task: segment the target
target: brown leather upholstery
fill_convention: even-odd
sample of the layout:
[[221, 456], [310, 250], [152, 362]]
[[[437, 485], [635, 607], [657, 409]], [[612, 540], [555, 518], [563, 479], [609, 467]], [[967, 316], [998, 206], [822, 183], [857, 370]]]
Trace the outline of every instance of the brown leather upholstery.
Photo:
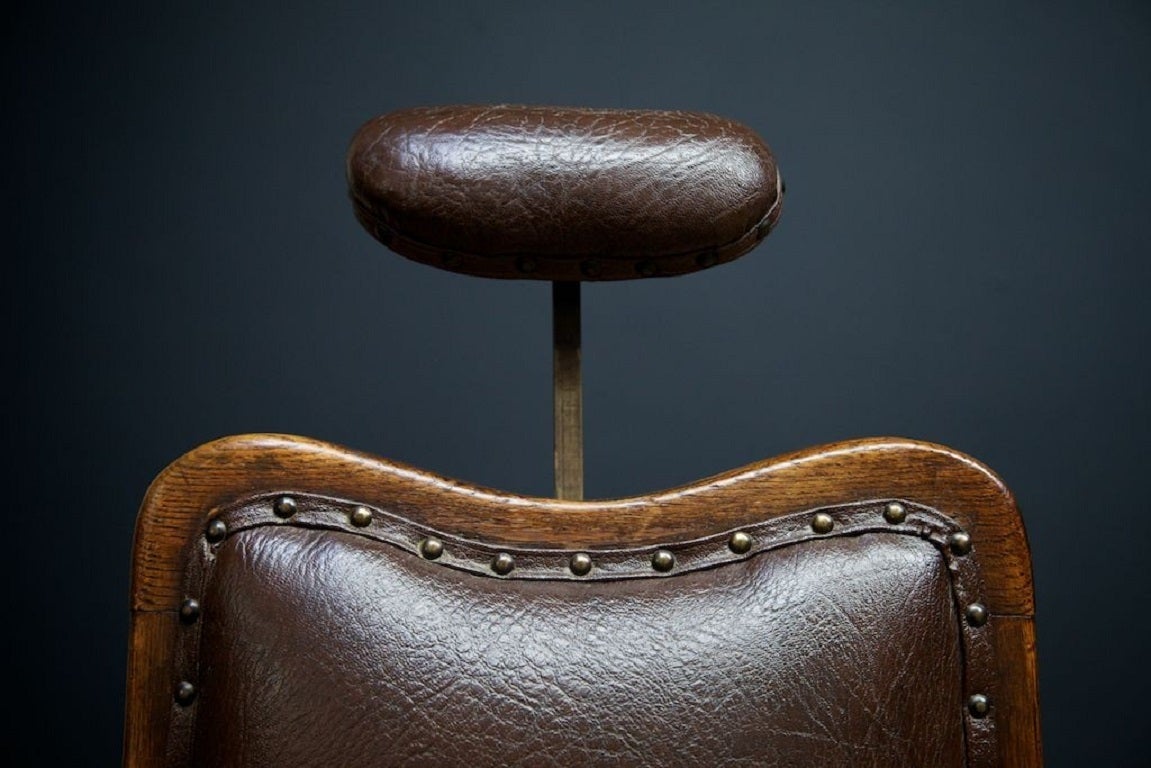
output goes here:
[[752, 130], [730, 120], [702, 113], [526, 107], [438, 107], [403, 110], [376, 118], [361, 127], [348, 152], [348, 181], [357, 217], [378, 240], [404, 256], [448, 270], [489, 277], [558, 280], [611, 280], [684, 274], [737, 258], [764, 238], [779, 216], [783, 186], [770, 151]]
[[[946, 539], [958, 526], [934, 511], [907, 504], [907, 519], [895, 525], [884, 518], [887, 501], [822, 510], [834, 523], [825, 535], [812, 530], [815, 510], [740, 529], [751, 540], [747, 552], [732, 552], [730, 532], [663, 546], [676, 557], [669, 572], [652, 568], [653, 547], [593, 553], [595, 567], [583, 577], [571, 573], [569, 551], [490, 546], [434, 531], [376, 509], [363, 527], [350, 523], [357, 504], [294, 495], [291, 519], [277, 516], [274, 498], [257, 499], [218, 515], [230, 533], [202, 551], [189, 587], [204, 605], [200, 628], [185, 634], [183, 676], [197, 679], [202, 693], [176, 720], [171, 747], [177, 764], [225, 766], [384, 765], [936, 766], [990, 765], [996, 753], [990, 720], [971, 718], [962, 707], [964, 686], [982, 677], [987, 694], [991, 658], [982, 627], [968, 626], [955, 611], [982, 591], [973, 561], [951, 553]], [[420, 543], [431, 535], [444, 544], [434, 561], [420, 556]], [[518, 564], [502, 577], [491, 569], [501, 551]]]

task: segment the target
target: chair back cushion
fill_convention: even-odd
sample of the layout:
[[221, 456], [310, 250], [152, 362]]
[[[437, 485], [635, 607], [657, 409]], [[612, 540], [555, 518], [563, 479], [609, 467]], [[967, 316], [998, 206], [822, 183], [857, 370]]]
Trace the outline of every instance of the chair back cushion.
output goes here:
[[[968, 766], [964, 654], [979, 657], [978, 632], [956, 614], [964, 592], [977, 590], [978, 575], [946, 543], [956, 526], [934, 510], [899, 501], [905, 517], [894, 524], [885, 519], [886, 501], [810, 510], [703, 538], [630, 549], [581, 551], [510, 546], [458, 537], [352, 501], [298, 495], [250, 499], [220, 514], [188, 576], [202, 615], [184, 643], [182, 666], [199, 687], [196, 701], [176, 720], [175, 762], [217, 766], [351, 765], [466, 766], [656, 765], [661, 766]], [[994, 734], [972, 733], [987, 746]]]

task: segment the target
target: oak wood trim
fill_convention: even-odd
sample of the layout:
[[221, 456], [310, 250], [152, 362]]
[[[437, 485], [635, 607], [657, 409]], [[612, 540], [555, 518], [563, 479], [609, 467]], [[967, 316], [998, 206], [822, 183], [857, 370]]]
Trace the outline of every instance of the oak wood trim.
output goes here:
[[124, 740], [124, 766], [160, 766], [165, 764], [166, 738], [173, 705], [173, 693], [175, 686], [175, 654], [178, 642], [178, 620], [176, 611], [133, 611], [131, 619], [129, 657], [126, 697], [126, 718]]
[[1042, 766], [1042, 759], [1037, 682], [1037, 661], [1034, 616], [998, 616], [993, 621], [1000, 688], [996, 719], [1001, 766]]
[[1034, 604], [1029, 547], [1014, 499], [1000, 478], [977, 461], [943, 446], [899, 438], [853, 440], [804, 450], [750, 465], [682, 487], [649, 495], [600, 501], [566, 501], [509, 494], [453, 480], [320, 441], [284, 435], [254, 434], [220, 439], [195, 449], [168, 466], [150, 486], [137, 520], [131, 592], [132, 619], [124, 764], [132, 766], [162, 765], [164, 756], [163, 734], [172, 711], [175, 642], [187, 554], [217, 508], [248, 494], [293, 491], [333, 496], [384, 507], [415, 522], [471, 538], [514, 544], [580, 548], [643, 546], [715, 533], [806, 509], [871, 499], [900, 498], [930, 506], [953, 518], [970, 533], [980, 563], [995, 636], [999, 667], [999, 699], [996, 717], [1003, 766], [1041, 766], [1034, 639]]

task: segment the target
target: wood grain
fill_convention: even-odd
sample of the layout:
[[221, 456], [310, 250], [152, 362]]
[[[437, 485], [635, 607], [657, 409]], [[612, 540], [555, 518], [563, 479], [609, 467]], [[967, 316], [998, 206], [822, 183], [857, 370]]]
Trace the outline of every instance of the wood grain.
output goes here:
[[285, 435], [257, 434], [220, 439], [191, 451], [164, 470], [149, 488], [136, 525], [131, 602], [133, 612], [125, 748], [126, 765], [153, 766], [163, 762], [162, 738], [172, 705], [174, 638], [188, 552], [217, 507], [254, 493], [303, 492], [333, 496], [379, 506], [414, 521], [465, 537], [514, 544], [595, 549], [656, 544], [716, 533], [809, 508], [871, 499], [900, 498], [930, 506], [953, 518], [970, 533], [982, 572], [999, 661], [999, 698], [996, 712], [1003, 766], [1041, 766], [1033, 620], [1034, 606], [1029, 547], [1012, 495], [997, 476], [979, 462], [943, 446], [897, 438], [855, 440], [809, 449], [758, 463], [686, 486], [646, 496], [597, 501], [567, 501], [521, 496], [470, 485], [323, 442]]
[[1002, 766], [1041, 766], [1042, 760], [1037, 683], [1037, 661], [1034, 619], [1029, 616], [999, 616], [994, 619], [995, 640], [1001, 685], [996, 719]]
[[165, 763], [165, 741], [173, 705], [173, 693], [176, 683], [174, 667], [179, 625], [178, 614], [174, 611], [133, 611], [131, 620], [129, 661], [126, 696], [127, 704], [127, 717], [124, 738], [124, 765], [129, 766], [159, 766]]

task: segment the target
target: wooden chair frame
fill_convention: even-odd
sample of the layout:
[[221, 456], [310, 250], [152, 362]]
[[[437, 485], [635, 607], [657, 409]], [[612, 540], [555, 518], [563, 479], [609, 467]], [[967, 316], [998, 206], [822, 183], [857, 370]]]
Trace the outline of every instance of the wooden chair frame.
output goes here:
[[1013, 496], [994, 472], [969, 457], [938, 445], [892, 437], [847, 441], [784, 455], [662, 493], [614, 500], [569, 501], [513, 495], [466, 484], [319, 441], [283, 435], [259, 434], [226, 438], [201, 446], [177, 460], [159, 475], [147, 493], [137, 522], [131, 592], [131, 640], [128, 670], [125, 765], [158, 766], [166, 761], [164, 740], [180, 680], [174, 659], [180, 634], [186, 568], [196, 543], [220, 508], [252, 494], [297, 492], [319, 494], [392, 508], [415, 522], [496, 543], [588, 548], [644, 546], [757, 523], [808, 508], [882, 498], [901, 498], [928, 506], [954, 519], [969, 535], [981, 569], [997, 660], [998, 692], [994, 707], [1001, 765], [1031, 768], [1042, 764], [1037, 693], [1033, 589], [1029, 548]]

